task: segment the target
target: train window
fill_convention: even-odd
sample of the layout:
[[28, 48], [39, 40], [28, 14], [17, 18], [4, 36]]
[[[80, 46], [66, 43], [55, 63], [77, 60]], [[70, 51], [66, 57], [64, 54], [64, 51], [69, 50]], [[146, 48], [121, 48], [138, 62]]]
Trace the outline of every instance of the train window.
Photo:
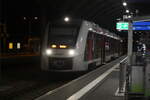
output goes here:
[[53, 28], [52, 30], [51, 28], [50, 36], [75, 36], [76, 35], [76, 31], [78, 31], [74, 28]]
[[60, 27], [56, 26], [58, 27], [54, 27], [50, 29], [48, 39], [49, 37], [49, 43], [52, 44], [58, 44], [58, 45], [62, 44], [67, 45], [67, 46], [72, 48], [73, 47], [74, 47], [76, 42], [79, 31], [79, 28], [70, 26], [65, 27], [67, 26], [58, 26]]

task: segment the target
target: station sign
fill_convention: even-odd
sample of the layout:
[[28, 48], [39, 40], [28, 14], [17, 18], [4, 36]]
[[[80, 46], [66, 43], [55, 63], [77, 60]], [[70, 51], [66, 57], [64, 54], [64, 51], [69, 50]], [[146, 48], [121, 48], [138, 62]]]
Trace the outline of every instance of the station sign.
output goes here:
[[[139, 22], [133, 22], [133, 30], [150, 30], [150, 22], [146, 22], [143, 21]], [[129, 26], [129, 23], [127, 22], [118, 22], [116, 26], [116, 29], [119, 30], [128, 30]]]
[[150, 30], [150, 26], [133, 26], [133, 30]]
[[146, 21], [148, 22], [141, 21], [139, 22], [133, 22], [133, 26], [150, 26], [150, 22]]
[[133, 30], [150, 30], [150, 22], [146, 21], [148, 22], [141, 21], [139, 22], [133, 22]]
[[116, 29], [119, 30], [128, 30], [129, 24], [128, 22], [117, 22]]

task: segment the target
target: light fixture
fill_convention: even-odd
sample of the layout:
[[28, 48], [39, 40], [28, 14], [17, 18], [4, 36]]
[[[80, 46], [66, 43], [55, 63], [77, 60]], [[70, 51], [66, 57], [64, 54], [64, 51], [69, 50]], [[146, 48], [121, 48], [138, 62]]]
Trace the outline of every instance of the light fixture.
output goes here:
[[34, 17], [35, 20], [39, 19], [37, 18], [39, 17]]
[[125, 2], [123, 2], [123, 6], [127, 6], [127, 3]]
[[127, 10], [126, 9], [126, 13], [129, 13], [131, 11]]
[[131, 15], [129, 15], [128, 18], [131, 18]]
[[64, 20], [65, 22], [69, 22], [70, 20], [70, 18], [69, 17], [65, 17]]
[[94, 29], [90, 28], [88, 29], [91, 31]]
[[28, 18], [24, 17], [22, 18], [25, 20]]

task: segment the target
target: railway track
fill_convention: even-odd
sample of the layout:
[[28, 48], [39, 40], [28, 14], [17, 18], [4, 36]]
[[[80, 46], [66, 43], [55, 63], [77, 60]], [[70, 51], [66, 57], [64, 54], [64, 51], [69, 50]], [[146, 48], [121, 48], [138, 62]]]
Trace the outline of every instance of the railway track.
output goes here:
[[[3, 85], [0, 84], [0, 100], [32, 100], [47, 92], [55, 89], [78, 77], [82, 75], [81, 74], [63, 73], [57, 73], [43, 72], [37, 67], [29, 65], [30, 66], [17, 65], [19, 66], [12, 66], [4, 70], [3, 69]], [[6, 89], [4, 89], [2, 90], [3, 87], [4, 86], [2, 85], [10, 87]]]

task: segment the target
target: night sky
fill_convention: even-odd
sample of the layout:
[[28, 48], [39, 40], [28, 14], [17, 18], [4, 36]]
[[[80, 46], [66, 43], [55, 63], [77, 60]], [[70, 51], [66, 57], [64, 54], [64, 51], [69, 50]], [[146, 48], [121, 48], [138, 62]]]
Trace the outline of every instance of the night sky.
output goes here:
[[[31, 32], [33, 32], [29, 34], [38, 35], [40, 34], [40, 31], [38, 29], [38, 24], [40, 24], [40, 19], [36, 20], [34, 20], [34, 17], [38, 17], [39, 16], [38, 11], [39, 13], [39, 10], [37, 6], [34, 2], [34, 1], [30, 0], [32, 1], [26, 0], [3, 0], [5, 1], [3, 7], [4, 5], [4, 17], [7, 24], [7, 30], [9, 34], [13, 36], [14, 35], [18, 35], [23, 36], [27, 34], [28, 34], [29, 30], [29, 23], [31, 23]], [[26, 20], [24, 20], [24, 17], [26, 17]]]
[[[7, 24], [7, 30], [9, 34], [14, 35], [24, 35], [29, 34], [29, 23], [31, 24], [31, 32], [30, 34], [40, 36], [41, 32], [40, 28], [42, 23], [42, 17], [43, 11], [48, 18], [48, 20], [52, 20], [57, 19], [63, 17], [61, 16], [69, 15], [73, 17], [81, 18], [96, 22], [97, 23], [101, 26], [110, 30], [114, 31], [115, 27], [116, 19], [123, 15], [123, 8], [121, 4], [121, 0], [120, 2], [117, 2], [117, 0], [111, 2], [113, 2], [117, 5], [114, 5], [114, 8], [111, 3], [107, 2], [102, 2], [102, 0], [93, 0], [95, 1], [87, 0], [39, 0], [2, 0], [4, 1], [3, 6], [4, 17]], [[150, 2], [150, 0], [127, 0], [129, 8], [130, 9], [134, 12], [135, 12], [136, 8], [139, 12], [138, 15], [149, 15], [150, 7], [149, 8]], [[99, 11], [97, 10], [100, 6], [104, 9], [99, 9]], [[36, 19], [35, 21], [34, 17], [38, 17], [37, 21]], [[104, 12], [104, 10], [108, 11], [110, 12]], [[26, 17], [26, 20], [24, 20], [24, 17]], [[100, 3], [100, 4], [97, 3], [101, 2]], [[107, 7], [111, 6], [110, 7], [110, 8]], [[115, 9], [114, 11], [112, 10]]]

